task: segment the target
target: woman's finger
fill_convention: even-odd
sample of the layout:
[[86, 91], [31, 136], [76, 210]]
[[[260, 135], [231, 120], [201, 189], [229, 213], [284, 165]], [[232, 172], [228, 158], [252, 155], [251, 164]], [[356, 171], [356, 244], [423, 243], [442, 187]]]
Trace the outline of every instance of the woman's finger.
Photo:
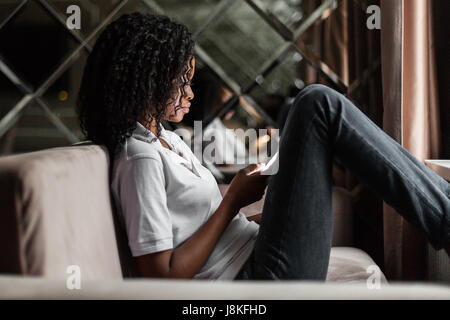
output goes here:
[[262, 163], [259, 163], [255, 164], [251, 164], [245, 168], [248, 169], [247, 174], [248, 175], [260, 175], [260, 169], [266, 164]]

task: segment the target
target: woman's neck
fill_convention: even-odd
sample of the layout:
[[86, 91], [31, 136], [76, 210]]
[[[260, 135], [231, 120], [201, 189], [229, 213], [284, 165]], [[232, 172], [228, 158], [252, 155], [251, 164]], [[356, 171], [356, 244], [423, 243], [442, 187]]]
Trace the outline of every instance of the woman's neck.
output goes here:
[[[148, 121], [142, 120], [138, 122], [143, 125], [143, 126], [149, 130], [156, 136], [157, 136], [157, 129], [158, 125], [156, 122], [156, 120]], [[167, 143], [167, 142], [160, 138], [158, 138], [160, 141], [163, 147], [164, 147], [170, 150], [174, 151]]]
[[154, 119], [153, 119], [150, 121], [143, 120], [139, 121], [144, 127], [150, 131], [155, 135], [157, 135], [157, 129], [158, 125], [156, 120]]

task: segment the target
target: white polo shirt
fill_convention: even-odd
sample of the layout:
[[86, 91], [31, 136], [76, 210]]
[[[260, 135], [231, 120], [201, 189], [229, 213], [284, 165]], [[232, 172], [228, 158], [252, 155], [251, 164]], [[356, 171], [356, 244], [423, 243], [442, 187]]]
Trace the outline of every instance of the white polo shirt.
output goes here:
[[[154, 134], [138, 122], [137, 127], [130, 138], [124, 142], [114, 160], [112, 183], [112, 193], [118, 209], [120, 219], [127, 231], [129, 246], [134, 257], [165, 250], [176, 248], [195, 233], [217, 209], [222, 199], [216, 180], [208, 169], [203, 166], [179, 136], [160, 125], [162, 138], [172, 150], [165, 148]], [[259, 228], [259, 224], [248, 220], [241, 212], [232, 219], [204, 266], [193, 278], [200, 279], [234, 279], [252, 251]]]

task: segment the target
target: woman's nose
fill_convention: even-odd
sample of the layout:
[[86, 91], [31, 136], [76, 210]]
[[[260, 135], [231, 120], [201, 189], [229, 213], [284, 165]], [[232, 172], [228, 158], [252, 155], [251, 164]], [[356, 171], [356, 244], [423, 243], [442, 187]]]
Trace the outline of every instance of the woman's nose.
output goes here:
[[189, 85], [186, 91], [185, 90], [185, 95], [186, 99], [191, 100], [194, 98], [194, 94], [191, 87]]

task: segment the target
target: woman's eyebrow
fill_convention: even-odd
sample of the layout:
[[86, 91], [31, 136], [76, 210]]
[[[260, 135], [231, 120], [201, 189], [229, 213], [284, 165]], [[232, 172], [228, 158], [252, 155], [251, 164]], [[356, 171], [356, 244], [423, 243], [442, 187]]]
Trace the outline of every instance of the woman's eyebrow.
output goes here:
[[191, 81], [191, 79], [192, 69], [188, 69], [184, 75], [181, 77], [186, 81]]

